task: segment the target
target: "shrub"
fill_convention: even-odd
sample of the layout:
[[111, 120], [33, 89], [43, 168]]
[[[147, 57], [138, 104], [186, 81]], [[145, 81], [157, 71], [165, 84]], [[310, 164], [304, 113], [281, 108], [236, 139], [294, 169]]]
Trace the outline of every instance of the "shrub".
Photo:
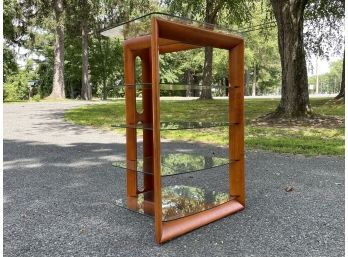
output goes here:
[[31, 99], [33, 101], [38, 102], [42, 99], [41, 98], [39, 94], [34, 95]]
[[21, 72], [15, 74], [8, 77], [6, 83], [4, 83], [3, 92], [3, 100], [6, 101], [15, 101], [24, 100], [28, 99], [28, 82], [30, 79], [27, 74], [26, 71], [19, 71]]

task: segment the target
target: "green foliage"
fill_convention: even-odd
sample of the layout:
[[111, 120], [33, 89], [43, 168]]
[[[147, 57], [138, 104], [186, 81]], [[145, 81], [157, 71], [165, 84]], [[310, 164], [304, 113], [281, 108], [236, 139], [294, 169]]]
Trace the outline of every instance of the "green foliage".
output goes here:
[[[102, 99], [106, 99], [110, 96], [115, 96], [115, 86], [123, 77], [122, 71], [123, 69], [123, 56], [121, 43], [117, 40], [111, 40], [100, 35], [100, 30], [104, 28], [129, 19], [135, 12], [141, 12], [146, 10], [152, 6], [152, 1], [140, 0], [128, 0], [124, 1], [116, 0], [93, 1], [89, 0], [82, 0], [75, 2], [70, 2], [69, 6], [66, 10], [66, 59], [65, 72], [67, 75], [66, 79], [67, 89], [71, 98], [74, 98], [79, 95], [81, 91], [82, 75], [82, 52], [88, 51], [89, 75], [88, 74], [89, 81], [92, 85], [92, 93]], [[88, 49], [82, 49], [81, 28], [87, 26], [88, 40]]]
[[181, 75], [180, 72], [181, 68], [180, 65], [182, 61], [177, 57], [179, 57], [177, 54], [173, 53], [167, 53], [169, 54], [161, 55], [160, 58], [160, 78], [162, 83], [178, 83], [180, 80], [179, 76]]
[[81, 54], [82, 49], [81, 44], [81, 37], [66, 36], [65, 41], [64, 66], [65, 76], [64, 76], [66, 88], [67, 96], [73, 99], [80, 95], [81, 90], [82, 66], [81, 61], [82, 63]]
[[41, 99], [40, 95], [37, 94], [35, 95], [31, 98], [32, 101], [39, 102]]
[[16, 56], [13, 50], [12, 50], [5, 44], [4, 43], [3, 54], [3, 79], [4, 83], [7, 81], [8, 77], [12, 75], [17, 72], [18, 72], [18, 66], [16, 62]]
[[[281, 82], [281, 66], [278, 48], [277, 31], [276, 27], [269, 26], [263, 30], [261, 26], [244, 33], [245, 43], [245, 54], [246, 90], [247, 95], [252, 95], [252, 84], [255, 83], [256, 89], [256, 95], [269, 94], [278, 92]], [[249, 24], [249, 26], [257, 26], [266, 23], [267, 19], [267, 13], [264, 12], [262, 4], [259, 3], [254, 6], [254, 12]]]
[[53, 60], [51, 59], [47, 59], [47, 62], [39, 62], [39, 65], [37, 69], [37, 79], [38, 77], [40, 87], [39, 88], [39, 92], [40, 98], [44, 98], [50, 95], [50, 94], [52, 90], [53, 70]]
[[309, 0], [306, 6], [304, 18], [306, 30], [304, 31], [305, 41], [305, 45], [307, 52], [323, 57], [327, 57], [331, 54], [341, 54], [344, 44], [344, 27], [345, 5], [344, 1], [340, 0]]
[[[81, 23], [88, 23], [89, 39], [89, 72], [94, 94], [103, 99], [114, 96], [123, 97], [125, 92], [121, 89], [115, 90], [115, 84], [122, 83], [123, 57], [121, 42], [101, 37], [99, 33], [101, 29], [144, 14], [153, 11], [163, 11], [201, 21], [216, 23], [235, 29], [263, 24], [270, 19], [269, 13], [270, 7], [268, 1], [248, 1], [240, 0], [236, 1], [206, 0], [165, 0], [159, 2], [155, 0], [104, 0], [100, 1], [84, 0], [75, 1], [69, 0], [64, 2], [65, 51], [64, 74], [66, 89], [66, 95], [71, 98], [75, 98], [80, 95], [82, 74], [81, 63]], [[8, 81], [10, 77], [16, 76], [21, 77], [20, 72], [15, 62], [16, 58], [9, 45], [21, 45], [29, 49], [33, 53], [43, 56], [45, 60], [34, 60], [38, 66], [36, 73], [37, 78], [40, 82], [40, 98], [46, 97], [51, 93], [53, 77], [53, 49], [55, 37], [54, 1], [28, 1], [4, 0], [4, 37], [6, 41], [4, 48], [4, 82]], [[245, 50], [246, 93], [250, 94], [253, 81], [255, 80], [257, 94], [275, 93], [279, 90], [281, 71], [278, 50], [276, 28], [268, 28], [264, 30], [250, 31], [244, 34], [246, 43]], [[305, 33], [309, 40], [307, 46], [311, 51], [324, 55], [331, 48], [335, 48], [342, 43], [342, 38], [338, 34], [342, 28], [343, 8], [342, 1], [337, 0], [333, 1], [323, 0], [317, 1], [311, 0], [307, 3], [305, 18], [310, 29]], [[204, 60], [204, 53], [201, 48], [187, 51], [162, 55], [160, 61], [161, 83], [202, 84]], [[224, 85], [227, 77], [227, 55], [226, 51], [214, 49], [213, 56], [213, 85]], [[321, 92], [332, 92], [334, 85], [338, 88], [341, 79], [337, 78], [337, 73], [330, 73], [320, 79], [323, 83]], [[7, 83], [7, 93], [21, 91], [12, 89], [17, 85], [12, 79], [11, 84]], [[173, 92], [173, 95], [187, 95], [194, 96], [198, 92]], [[215, 92], [215, 95], [223, 95], [225, 92]], [[321, 29], [324, 23], [327, 29]], [[138, 66], [137, 71], [138, 78], [140, 74]], [[13, 95], [17, 98], [17, 93], [9, 93]]]
[[3, 5], [4, 7], [4, 38], [8, 44], [20, 46], [24, 46], [31, 49], [35, 48], [34, 44], [36, 39], [37, 31], [43, 29], [48, 29], [49, 20], [51, 20], [51, 13], [52, 5], [51, 1], [46, 1], [42, 0], [32, 1], [5, 0]]
[[[329, 72], [319, 75], [319, 93], [323, 94], [326, 93], [338, 93], [340, 89], [340, 86], [342, 78], [342, 68], [343, 60], [338, 60], [330, 63], [330, 65]], [[309, 77], [309, 84], [312, 85], [316, 85], [316, 75], [312, 75], [314, 76]]]
[[102, 37], [97, 35], [90, 39], [90, 53], [91, 81], [95, 89], [97, 94], [101, 99], [105, 99], [108, 97], [115, 96], [115, 87], [118, 81], [122, 81], [123, 75], [123, 57], [122, 44], [118, 39], [112, 40], [108, 38]]
[[234, 24], [241, 24], [243, 21], [248, 20], [251, 14], [252, 5], [252, 1], [238, 0], [229, 0], [225, 1], [219, 0], [165, 0], [164, 2], [168, 5], [170, 12], [177, 15], [187, 17], [191, 19], [196, 20], [204, 21], [210, 23], [227, 24], [225, 23]]
[[[170, 12], [180, 16], [188, 17], [193, 20], [197, 20], [209, 24], [226, 24], [226, 21], [231, 24], [241, 24], [250, 17], [250, 6], [247, 4], [251, 1], [237, 0], [230, 1], [214, 0], [196, 0], [192, 1], [184, 0], [165, 0], [165, 2], [169, 8]], [[211, 87], [214, 80], [213, 73], [214, 74], [212, 66], [213, 60], [213, 55], [212, 48], [206, 46], [204, 57], [204, 65], [202, 71], [202, 85], [206, 87]], [[210, 89], [203, 89], [200, 98], [203, 99], [209, 99], [212, 97], [212, 93]], [[225, 78], [221, 78], [222, 85]]]
[[9, 83], [5, 83], [3, 87], [3, 100], [4, 102], [9, 101], [18, 101], [20, 100], [18, 96], [17, 95], [17, 89], [16, 85]]
[[4, 83], [3, 92], [3, 100], [6, 101], [17, 101], [24, 100], [28, 99], [28, 83], [31, 78], [26, 70], [22, 70], [17, 73], [8, 77], [6, 83]]
[[[14, 73], [7, 77], [6, 81], [3, 88], [3, 101], [15, 101], [28, 100], [29, 96], [29, 82], [34, 80], [39, 82], [37, 86], [32, 89], [32, 94], [38, 94], [38, 86], [40, 89], [40, 82], [39, 77], [35, 63], [32, 59], [28, 59], [25, 67], [17, 71], [19, 72]], [[40, 94], [38, 96], [40, 99]]]
[[213, 81], [216, 83], [220, 82], [226, 78], [227, 78], [228, 70], [228, 53], [226, 50], [220, 49], [214, 49], [213, 56]]
[[13, 21], [16, 15], [16, 12], [15, 7], [17, 3], [16, 2], [18, 1], [14, 0], [4, 0], [3, 5], [3, 28], [4, 38], [10, 41], [15, 39], [15, 25], [14, 27]]
[[[33, 61], [38, 65], [36, 71], [40, 86], [39, 91], [40, 98], [44, 98], [50, 95], [52, 91], [53, 71], [54, 62], [53, 57], [53, 53], [54, 49], [53, 45], [54, 39], [54, 35], [47, 30], [35, 33], [35, 42], [32, 42], [33, 52], [40, 55], [44, 57], [44, 60], [40, 59], [34, 59]], [[48, 24], [44, 26], [50, 27], [51, 25]], [[47, 17], [47, 21], [49, 20]]]

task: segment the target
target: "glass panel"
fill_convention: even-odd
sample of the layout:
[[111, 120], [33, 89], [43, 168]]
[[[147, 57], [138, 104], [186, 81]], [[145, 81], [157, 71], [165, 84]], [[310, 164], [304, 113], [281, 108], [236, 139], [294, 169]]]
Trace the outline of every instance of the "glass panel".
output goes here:
[[127, 39], [150, 34], [151, 28], [151, 18], [155, 16], [161, 19], [173, 21], [179, 23], [216, 31], [217, 32], [229, 34], [234, 34], [239, 36], [239, 31], [227, 28], [221, 26], [193, 20], [187, 18], [159, 12], [154, 12], [145, 15], [122, 22], [113, 26], [111, 25], [107, 26], [100, 34], [107, 37], [119, 37]]
[[[182, 185], [175, 185], [162, 188], [162, 221], [170, 221], [192, 215], [212, 208], [227, 202], [233, 199], [228, 193], [223, 193], [214, 191], [210, 191], [200, 188]], [[121, 199], [116, 201], [116, 205], [146, 215], [153, 216], [153, 192], [140, 193], [137, 197], [129, 197], [126, 199]]]
[[[208, 86], [204, 86], [197, 84], [172, 83], [159, 83], [160, 90], [160, 94], [161, 100], [184, 100], [182, 99], [189, 100], [197, 99], [201, 94], [202, 90], [211, 90], [212, 95], [215, 99], [215, 97], [227, 97], [223, 99], [227, 100], [229, 92], [233, 86], [224, 85], [219, 82]], [[125, 92], [127, 88], [131, 88], [135, 90], [136, 98], [140, 101], [143, 93], [147, 91], [151, 91], [153, 84], [149, 83], [137, 84], [133, 84], [119, 85], [114, 88], [118, 96], [125, 97]]]
[[[173, 153], [169, 154], [163, 154], [161, 157], [161, 176], [169, 176], [209, 169], [220, 166], [226, 165], [233, 162], [226, 158], [211, 156], [207, 156], [197, 155], [185, 153]], [[116, 167], [126, 169], [128, 164], [128, 169], [139, 172], [147, 173], [152, 174], [152, 168], [151, 170], [152, 161], [152, 157], [148, 157], [150, 158], [145, 158], [145, 163], [143, 159], [139, 159], [136, 161], [132, 161], [120, 160], [113, 163], [112, 165]], [[149, 172], [144, 172], [144, 163], [146, 168]]]
[[[208, 86], [199, 85], [195, 84], [167, 83], [160, 83], [159, 86], [160, 86], [160, 90], [177, 91], [198, 90], [207, 89], [218, 90], [227, 89], [231, 88], [229, 86], [217, 85], [213, 84]], [[121, 88], [130, 87], [134, 87], [138, 90], [147, 89], [152, 89], [152, 83], [139, 83], [137, 84], [124, 84], [116, 86], [116, 89]]]
[[[176, 130], [195, 129], [205, 128], [222, 127], [236, 124], [238, 123], [218, 122], [179, 122], [173, 121], [175, 122], [161, 122], [160, 125], [160, 130]], [[146, 124], [140, 123], [135, 125], [119, 124], [112, 125], [112, 127], [121, 128], [130, 128], [141, 129], [152, 130], [152, 124]]]

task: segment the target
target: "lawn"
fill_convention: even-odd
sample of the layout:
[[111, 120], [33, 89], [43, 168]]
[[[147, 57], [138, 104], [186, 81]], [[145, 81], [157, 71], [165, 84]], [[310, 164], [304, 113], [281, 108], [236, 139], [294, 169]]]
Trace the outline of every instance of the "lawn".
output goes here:
[[[245, 141], [247, 149], [260, 149], [284, 153], [302, 154], [311, 156], [320, 155], [329, 155], [344, 156], [344, 150], [344, 107], [344, 103], [336, 103], [327, 98], [321, 98], [319, 99], [311, 99], [311, 104], [314, 112], [321, 115], [321, 119], [327, 120], [328, 118], [329, 122], [316, 121], [310, 124], [291, 124], [281, 126], [259, 123], [257, 118], [274, 110], [280, 100], [264, 99], [245, 99]], [[161, 103], [161, 121], [203, 121], [207, 122], [212, 121], [227, 121], [227, 100], [215, 100], [201, 101], [195, 100], [175, 101], [163, 100]], [[82, 107], [68, 111], [65, 116], [66, 120], [73, 122], [80, 125], [85, 125], [115, 130], [116, 133], [124, 134], [125, 130], [112, 128], [111, 125], [124, 123], [125, 119], [124, 108], [124, 100], [117, 100], [115, 102]], [[228, 137], [227, 128], [219, 127], [218, 128], [200, 129], [165, 131], [161, 131], [161, 137], [176, 140], [195, 141], [220, 145], [226, 145], [228, 142]], [[140, 101], [137, 105], [137, 110], [142, 110]], [[341, 122], [335, 124], [331, 124], [331, 119]]]

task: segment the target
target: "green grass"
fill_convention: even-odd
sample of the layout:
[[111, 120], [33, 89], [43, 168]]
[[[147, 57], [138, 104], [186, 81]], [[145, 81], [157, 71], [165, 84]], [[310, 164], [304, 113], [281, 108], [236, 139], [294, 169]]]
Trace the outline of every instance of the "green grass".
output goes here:
[[258, 128], [246, 127], [246, 136], [245, 141], [247, 146], [258, 149], [271, 150], [275, 152], [285, 153], [302, 154], [314, 156], [319, 155], [333, 155], [344, 156], [344, 128], [338, 129], [312, 128], [300, 128], [294, 129], [261, 127]]
[[[323, 127], [315, 128], [306, 126], [286, 127], [281, 127], [261, 126], [254, 123], [253, 119], [270, 112], [274, 110], [280, 100], [262, 99], [247, 99], [245, 102], [245, 118], [246, 122], [245, 133], [245, 141], [247, 149], [260, 149], [283, 153], [303, 154], [311, 156], [320, 155], [327, 155], [344, 156], [344, 127], [325, 128]], [[161, 101], [161, 121], [226, 121], [227, 113], [227, 100], [217, 100], [201, 101], [194, 100], [190, 101]], [[111, 124], [125, 123], [124, 105], [124, 101], [118, 100], [112, 103], [95, 105], [82, 107], [68, 111], [65, 116], [66, 120], [82, 125], [92, 126], [107, 129], [111, 129]], [[167, 131], [161, 132], [161, 137], [176, 140], [201, 142], [222, 145], [228, 144], [228, 137], [227, 128], [211, 128], [209, 129], [203, 129]], [[314, 111], [319, 114], [333, 116], [344, 119], [344, 104], [331, 103], [328, 99], [311, 99], [311, 104]], [[125, 133], [124, 129], [114, 129], [118, 133]], [[139, 102], [136, 106], [140, 112], [141, 106]]]
[[[332, 99], [325, 98], [323, 99], [319, 99], [311, 100], [313, 112], [323, 115], [328, 115], [333, 116], [340, 117], [344, 118], [344, 104], [340, 102], [341, 103], [336, 103], [332, 102]], [[331, 99], [331, 103], [330, 101]]]

